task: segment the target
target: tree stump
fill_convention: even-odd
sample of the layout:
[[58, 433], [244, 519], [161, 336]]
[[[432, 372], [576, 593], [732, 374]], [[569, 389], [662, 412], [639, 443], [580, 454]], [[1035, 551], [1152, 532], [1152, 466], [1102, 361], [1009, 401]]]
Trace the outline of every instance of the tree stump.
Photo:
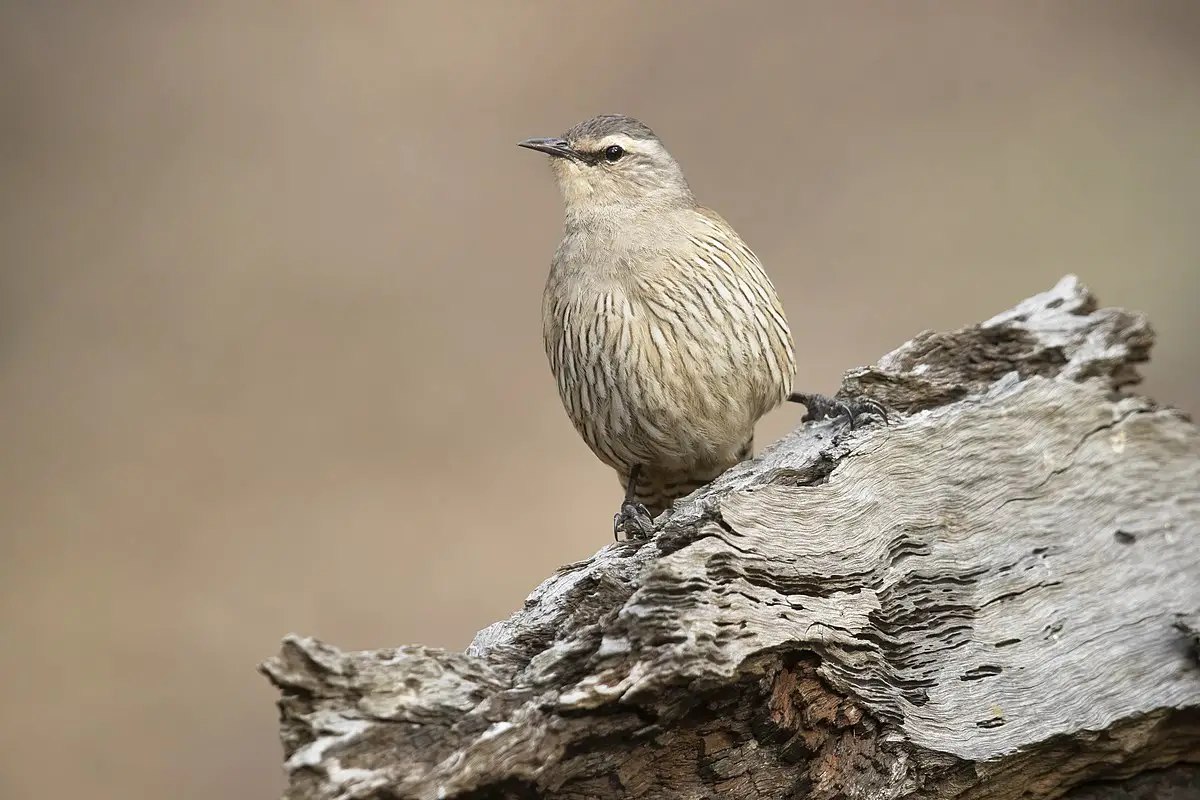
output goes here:
[[1070, 275], [1052, 289], [978, 325], [947, 333], [922, 333], [872, 366], [847, 373], [841, 393], [873, 397], [894, 410], [888, 424], [850, 428], [843, 420], [806, 424], [664, 514], [653, 540], [608, 544], [589, 560], [564, 566], [531, 594], [520, 611], [480, 632], [465, 653], [415, 646], [351, 653], [293, 634], [261, 668], [278, 689], [289, 799], [610, 798], [1200, 798], [1200, 624], [1200, 433], [1185, 415], [1130, 392], [1154, 339], [1145, 317], [1119, 309], [1100, 309], [1087, 289]]

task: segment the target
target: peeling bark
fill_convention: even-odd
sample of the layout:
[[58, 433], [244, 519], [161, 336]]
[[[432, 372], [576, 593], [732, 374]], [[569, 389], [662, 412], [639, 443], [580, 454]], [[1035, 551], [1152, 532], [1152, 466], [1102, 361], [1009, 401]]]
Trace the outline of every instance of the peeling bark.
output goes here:
[[588, 560], [563, 567], [534, 591], [518, 613], [483, 630], [463, 654], [416, 646], [348, 654], [310, 638], [290, 636], [261, 669], [278, 688], [289, 798], [1057, 798], [1200, 797], [1200, 717], [1200, 433], [1183, 414], [1130, 393], [1154, 338], [1142, 315], [1098, 307], [1086, 288], [1069, 276], [1051, 290], [977, 326], [946, 333], [923, 333], [871, 366], [847, 374], [842, 392], [875, 397], [898, 412], [890, 424], [850, 430], [838, 421], [806, 425], [676, 506], [652, 541], [609, 544]]

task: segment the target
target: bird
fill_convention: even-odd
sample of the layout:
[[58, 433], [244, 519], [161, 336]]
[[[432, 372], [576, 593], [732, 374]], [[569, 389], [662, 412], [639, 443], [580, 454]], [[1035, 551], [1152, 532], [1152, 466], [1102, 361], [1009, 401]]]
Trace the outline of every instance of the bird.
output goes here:
[[563, 235], [552, 259], [542, 298], [543, 344], [562, 404], [574, 427], [596, 457], [616, 472], [625, 496], [613, 521], [614, 538], [649, 539], [659, 516], [677, 501], [753, 455], [755, 425], [763, 416], [788, 400], [807, 406], [806, 421], [844, 415], [852, 425], [864, 413], [887, 417], [883, 407], [871, 400], [840, 400], [792, 391], [796, 372], [794, 343], [781, 299], [758, 258], [720, 214], [698, 203], [682, 169], [650, 127], [624, 114], [603, 114], [578, 123], [558, 137], [525, 139], [517, 145], [547, 155], [565, 207]]

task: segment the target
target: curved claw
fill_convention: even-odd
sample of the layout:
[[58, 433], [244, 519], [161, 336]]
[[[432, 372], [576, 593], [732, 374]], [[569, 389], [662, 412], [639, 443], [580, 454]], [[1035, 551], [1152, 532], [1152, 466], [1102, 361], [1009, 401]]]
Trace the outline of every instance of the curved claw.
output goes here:
[[864, 410], [877, 416], [886, 424], [890, 421], [886, 408], [879, 402], [869, 398], [862, 398], [857, 402], [860, 406], [858, 413], [862, 413]]
[[869, 398], [857, 398], [846, 401], [831, 398], [817, 394], [793, 393], [787, 398], [791, 402], [800, 403], [806, 407], [806, 413], [801, 422], [817, 421], [834, 417], [845, 417], [850, 427], [856, 428], [859, 416], [876, 415], [886, 424], [890, 421], [886, 408], [879, 402]]
[[623, 502], [619, 512], [614, 515], [614, 540], [619, 542], [619, 534], [623, 531], [628, 539], [650, 539], [654, 532], [653, 518], [646, 507], [640, 503], [628, 499]]

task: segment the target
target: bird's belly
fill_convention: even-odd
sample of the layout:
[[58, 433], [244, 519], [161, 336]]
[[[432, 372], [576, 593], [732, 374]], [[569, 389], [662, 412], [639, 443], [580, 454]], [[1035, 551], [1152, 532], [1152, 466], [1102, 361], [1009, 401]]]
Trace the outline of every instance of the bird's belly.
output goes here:
[[662, 331], [640, 329], [627, 319], [610, 321], [628, 328], [615, 336], [590, 338], [594, 346], [570, 347], [589, 341], [589, 336], [573, 337], [564, 330], [562, 340], [549, 344], [559, 356], [558, 378], [561, 398], [575, 426], [596, 455], [608, 465], [624, 473], [636, 463], [654, 469], [684, 473], [716, 467], [724, 468], [738, 461], [760, 415], [780, 401], [779, 390], [763, 386], [761, 366], [734, 359], [725, 343], [693, 333], [668, 337]]

